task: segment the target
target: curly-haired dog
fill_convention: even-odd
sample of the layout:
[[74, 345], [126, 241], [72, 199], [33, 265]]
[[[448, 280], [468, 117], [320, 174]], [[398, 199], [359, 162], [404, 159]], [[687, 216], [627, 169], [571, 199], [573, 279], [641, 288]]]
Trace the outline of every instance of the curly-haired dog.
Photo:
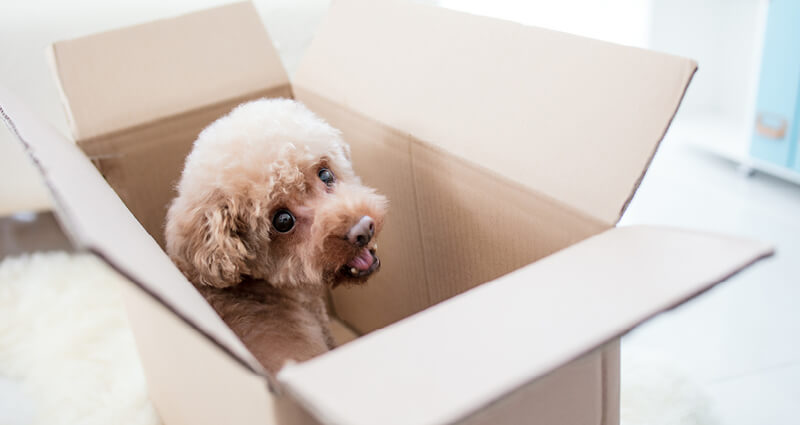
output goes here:
[[262, 99], [241, 105], [203, 130], [186, 161], [176, 197], [170, 205], [165, 229], [167, 252], [175, 263], [269, 372], [276, 373], [287, 360], [303, 361], [333, 348], [325, 302], [327, 289], [341, 284], [362, 283], [381, 266], [375, 252], [375, 237], [381, 230], [388, 200], [363, 184], [354, 173], [349, 157], [349, 147], [342, 139], [339, 132], [297, 102], [285, 99]]

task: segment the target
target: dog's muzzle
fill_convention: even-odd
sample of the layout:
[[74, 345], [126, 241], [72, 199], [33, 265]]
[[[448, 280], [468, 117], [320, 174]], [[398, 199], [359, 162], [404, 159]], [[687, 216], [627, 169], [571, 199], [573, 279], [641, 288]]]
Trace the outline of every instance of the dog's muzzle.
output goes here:
[[374, 235], [375, 229], [375, 221], [369, 216], [364, 215], [348, 232], [347, 237], [348, 241], [359, 247], [363, 247], [367, 245]]
[[347, 233], [346, 238], [349, 242], [358, 247], [361, 248], [356, 256], [349, 261], [343, 268], [343, 272], [352, 277], [364, 277], [376, 271], [380, 266], [380, 262], [376, 254], [376, 246], [369, 247], [367, 246], [372, 239], [375, 233], [375, 221], [369, 216], [362, 216], [359, 220]]

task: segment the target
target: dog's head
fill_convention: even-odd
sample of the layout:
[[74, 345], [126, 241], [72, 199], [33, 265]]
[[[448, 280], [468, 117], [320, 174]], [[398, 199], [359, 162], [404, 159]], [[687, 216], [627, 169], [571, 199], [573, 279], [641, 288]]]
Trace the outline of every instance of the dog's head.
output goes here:
[[241, 105], [202, 131], [188, 157], [178, 188], [178, 195], [169, 208], [165, 232], [168, 254], [193, 283], [221, 287], [233, 286], [248, 277], [266, 280], [276, 286], [355, 283], [363, 282], [379, 268], [375, 239], [382, 227], [388, 201], [372, 189], [363, 185], [352, 169], [348, 147], [338, 132], [299, 103], [285, 99], [263, 99]]

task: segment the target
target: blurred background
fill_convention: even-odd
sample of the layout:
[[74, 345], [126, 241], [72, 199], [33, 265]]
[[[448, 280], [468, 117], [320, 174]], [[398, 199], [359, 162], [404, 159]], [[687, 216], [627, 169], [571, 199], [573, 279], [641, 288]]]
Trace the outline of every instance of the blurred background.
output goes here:
[[[796, 300], [800, 299], [800, 150], [798, 146], [798, 85], [800, 77], [800, 2], [793, 0], [549, 0], [439, 0], [426, 3], [693, 58], [700, 65], [679, 112], [644, 181], [620, 224], [662, 224], [735, 234], [767, 241], [777, 246], [777, 255], [675, 311], [660, 316], [624, 338], [623, 387], [637, 360], [657, 356], [692, 382], [712, 413], [708, 423], [741, 424], [797, 423], [796, 414], [800, 399], [800, 309]], [[30, 0], [3, 3], [0, 10], [0, 84], [9, 87], [65, 134], [70, 134], [44, 54], [46, 46], [56, 41], [205, 8], [228, 1], [210, 0], [175, 1], [141, 0], [136, 2]], [[31, 212], [48, 211], [52, 206], [44, 185], [17, 141], [2, 128], [0, 144], [0, 256], [35, 249], [64, 247], [61, 239], [38, 235], [39, 242], [26, 245], [26, 235], [54, 222]], [[254, 1], [291, 75], [327, 9], [327, 0], [260, 0]]]
[[[700, 70], [691, 85], [675, 122], [670, 131], [672, 138], [687, 142], [723, 157], [794, 181], [800, 181], [800, 160], [796, 166], [786, 161], [750, 155], [753, 129], [757, 119], [756, 104], [769, 8], [772, 3], [775, 26], [792, 27], [791, 16], [799, 16], [791, 0], [710, 0], [699, 2], [688, 0], [540, 0], [530, 1], [432, 0], [422, 2], [581, 35], [622, 44], [656, 50], [693, 58], [699, 62]], [[44, 56], [44, 49], [51, 42], [173, 15], [224, 3], [220, 0], [177, 1], [168, 3], [146, 0], [128, 4], [122, 2], [30, 0], [4, 3], [0, 31], [0, 74], [2, 81], [27, 99], [66, 134], [67, 128]], [[329, 0], [255, 1], [289, 70], [293, 70], [327, 9]], [[46, 210], [49, 206], [47, 194], [16, 143], [9, 143], [8, 134], [3, 134], [0, 144], [0, 168], [5, 176], [15, 176], [14, 183], [0, 186], [0, 213], [7, 214], [22, 210]], [[767, 61], [790, 84], [797, 61], [783, 55], [781, 49], [800, 48], [782, 39], [798, 35], [790, 28], [776, 28], [776, 34], [767, 41], [778, 49]], [[766, 122], [777, 129], [789, 121], [777, 116], [777, 122]], [[786, 87], [787, 96], [795, 98], [792, 87]]]

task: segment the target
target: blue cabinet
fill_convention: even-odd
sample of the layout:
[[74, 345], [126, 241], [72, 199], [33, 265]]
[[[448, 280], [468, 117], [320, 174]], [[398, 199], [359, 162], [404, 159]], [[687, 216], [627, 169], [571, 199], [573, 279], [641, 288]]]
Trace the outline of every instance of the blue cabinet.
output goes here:
[[755, 123], [750, 152], [753, 157], [781, 166], [800, 170], [800, 149], [798, 149], [798, 127], [800, 127], [800, 0], [770, 0], [769, 5], [757, 98]]

